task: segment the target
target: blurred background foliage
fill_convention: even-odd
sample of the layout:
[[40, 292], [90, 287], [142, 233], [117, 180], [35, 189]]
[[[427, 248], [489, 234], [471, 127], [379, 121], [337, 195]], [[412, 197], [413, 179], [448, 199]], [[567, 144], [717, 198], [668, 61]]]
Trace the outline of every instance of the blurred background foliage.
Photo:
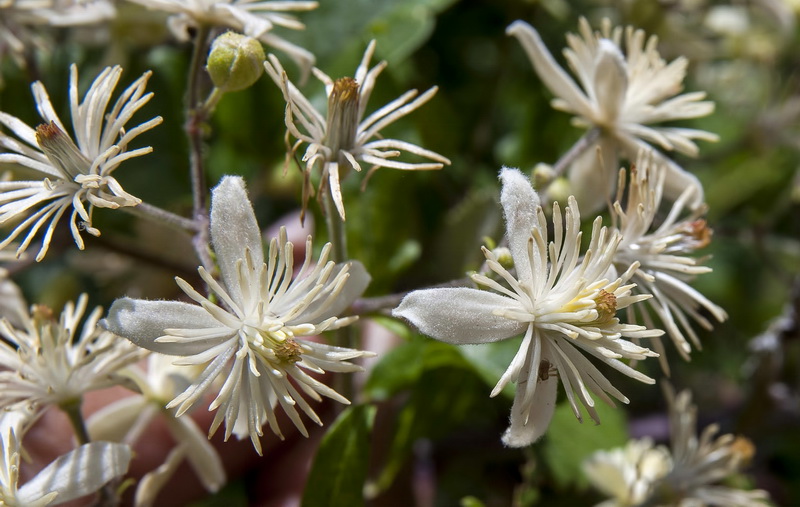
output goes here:
[[[496, 172], [504, 165], [530, 170], [538, 162], [554, 163], [582, 133], [549, 106], [550, 97], [518, 44], [503, 32], [517, 18], [533, 24], [558, 60], [566, 32], [575, 32], [579, 15], [596, 26], [604, 16], [658, 35], [660, 52], [668, 61], [682, 54], [691, 60], [686, 90], [705, 90], [718, 107], [712, 116], [680, 124], [719, 133], [721, 142], [703, 145], [698, 159], [680, 158], [680, 163], [704, 181], [714, 239], [707, 252], [714, 273], [700, 277], [695, 287], [728, 311], [730, 318], [711, 332], [701, 332], [703, 347], [687, 364], [671, 353], [672, 385], [691, 389], [699, 407], [700, 427], [712, 422], [753, 439], [758, 451], [750, 470], [753, 483], [770, 491], [778, 505], [800, 503], [800, 371], [797, 315], [800, 311], [800, 123], [800, 39], [797, 24], [798, 3], [787, 0], [716, 1], [698, 0], [321, 0], [318, 10], [301, 15], [306, 31], [282, 34], [317, 55], [317, 66], [334, 78], [353, 74], [370, 39], [377, 39], [376, 59], [389, 61], [370, 101], [369, 112], [411, 88], [440, 87], [435, 99], [384, 132], [440, 152], [454, 162], [442, 171], [422, 173], [379, 170], [361, 192], [362, 177], [349, 177], [344, 182], [350, 255], [364, 262], [374, 279], [367, 296], [379, 296], [448, 281], [479, 267], [484, 238], [502, 239]], [[371, 505], [585, 505], [601, 500], [583, 480], [579, 462], [595, 450], [620, 446], [630, 437], [667, 438], [665, 402], [658, 387], [642, 385], [612, 373], [610, 379], [632, 399], [629, 407], [601, 410], [602, 425], [579, 424], [563, 403], [543, 441], [526, 450], [503, 449], [499, 436], [505, 427], [513, 392], [491, 399], [487, 396], [517, 348], [517, 342], [457, 349], [415, 334], [389, 318], [378, 316], [368, 329], [381, 329], [384, 350], [364, 386], [362, 404], [348, 410], [324, 440], [312, 478], [344, 467], [358, 479], [342, 482], [346, 499], [362, 484]], [[155, 153], [126, 162], [116, 176], [128, 192], [180, 214], [191, 209], [186, 142], [183, 130], [183, 91], [191, 47], [171, 40], [161, 16], [120, 1], [120, 15], [106, 34], [99, 28], [56, 32], [53, 51], [36, 59], [36, 66], [21, 71], [12, 61], [1, 62], [5, 85], [0, 92], [0, 109], [35, 125], [37, 118], [28, 83], [41, 78], [63, 119], [67, 113], [68, 64], [77, 61], [84, 86], [105, 64], [123, 65], [125, 86], [149, 68], [153, 73], [148, 89], [157, 92], [139, 119], [162, 115], [165, 123], [137, 139]], [[44, 262], [15, 268], [14, 275], [29, 300], [57, 307], [84, 290], [104, 306], [123, 294], [152, 298], [178, 296], [173, 276], [194, 277], [195, 262], [189, 240], [155, 224], [101, 209], [94, 216], [103, 237], [87, 239], [87, 251], [78, 253], [63, 226]], [[294, 163], [284, 170], [284, 101], [277, 87], [265, 77], [248, 90], [225, 95], [208, 127], [207, 154], [210, 186], [226, 173], [246, 177], [260, 224], [296, 222], [302, 180]], [[302, 88], [318, 105], [325, 102], [323, 86], [312, 77]], [[655, 361], [640, 366], [650, 376], [664, 378]], [[320, 505], [331, 497], [307, 493], [305, 504]], [[243, 503], [241, 482], [223, 492]], [[329, 459], [334, 449], [351, 449], [338, 460]], [[315, 202], [313, 223], [324, 224]], [[286, 62], [292, 79], [298, 80], [297, 68]], [[315, 236], [324, 237], [324, 227], [316, 226]]]

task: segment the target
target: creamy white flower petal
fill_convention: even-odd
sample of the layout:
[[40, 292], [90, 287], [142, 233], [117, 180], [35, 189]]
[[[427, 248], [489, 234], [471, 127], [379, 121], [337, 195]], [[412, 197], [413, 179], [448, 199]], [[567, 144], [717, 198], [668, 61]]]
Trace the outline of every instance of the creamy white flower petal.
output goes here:
[[510, 418], [510, 424], [502, 438], [504, 444], [511, 447], [525, 447], [535, 442], [546, 432], [554, 413], [557, 395], [558, 378], [554, 376], [546, 380], [537, 382], [536, 390], [530, 403], [530, 410], [522, 411], [523, 404], [522, 400], [526, 393], [525, 389], [518, 385]]
[[220, 455], [209, 441], [206, 435], [190, 417], [179, 417], [177, 418], [165, 418], [166, 423], [174, 438], [182, 445], [188, 461], [206, 489], [211, 492], [217, 492], [226, 482], [226, 475]]
[[87, 429], [92, 440], [99, 440], [117, 442], [122, 442], [129, 431], [144, 411], [148, 402], [140, 396], [129, 396], [106, 405], [94, 413], [87, 419]]
[[529, 282], [532, 276], [529, 263], [522, 261], [527, 258], [528, 238], [531, 230], [535, 227], [537, 218], [536, 209], [540, 203], [538, 194], [532, 187], [530, 181], [516, 169], [504, 168], [500, 170], [500, 178], [502, 185], [500, 201], [503, 208], [510, 251], [514, 260], [520, 260], [515, 265], [518, 276], [523, 283]]
[[589, 116], [592, 108], [585, 95], [563, 69], [557, 64], [549, 51], [542, 41], [537, 31], [527, 23], [518, 19], [507, 28], [506, 33], [514, 36], [519, 40], [542, 80], [552, 93], [565, 99], [571, 106], [575, 108], [575, 112], [582, 116]]
[[194, 345], [190, 342], [172, 343], [157, 343], [156, 339], [166, 334], [165, 329], [173, 328], [184, 329], [201, 329], [218, 327], [220, 323], [201, 307], [177, 301], [151, 301], [127, 298], [120, 298], [113, 303], [106, 318], [100, 323], [104, 328], [131, 341], [142, 348], [169, 355], [192, 355], [204, 350], [206, 344]]
[[404, 318], [416, 326], [422, 333], [443, 341], [456, 344], [472, 344], [499, 341], [522, 333], [527, 328], [525, 324], [494, 314], [494, 310], [504, 310], [515, 303], [513, 299], [490, 292], [467, 288], [435, 288], [410, 292], [392, 313], [396, 317]]
[[242, 296], [235, 264], [245, 257], [244, 250], [249, 250], [255, 267], [264, 263], [261, 235], [252, 206], [246, 192], [242, 177], [225, 176], [212, 192], [211, 221], [211, 237], [223, 281], [230, 295], [237, 304], [241, 304]]
[[93, 493], [109, 481], [126, 473], [131, 459], [131, 451], [129, 445], [106, 442], [90, 442], [58, 458], [21, 487], [17, 494], [17, 500], [22, 505], [32, 504], [45, 495], [52, 493], [57, 493], [54, 504], [66, 502]]

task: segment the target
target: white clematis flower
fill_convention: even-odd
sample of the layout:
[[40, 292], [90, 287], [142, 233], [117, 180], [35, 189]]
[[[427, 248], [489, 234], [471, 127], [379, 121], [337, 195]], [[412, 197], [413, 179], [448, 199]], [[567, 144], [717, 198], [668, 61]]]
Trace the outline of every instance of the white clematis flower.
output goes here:
[[[287, 103], [285, 121], [289, 134], [298, 140], [287, 154], [287, 165], [303, 143], [308, 145], [302, 159], [304, 163], [303, 212], [313, 191], [310, 185], [310, 176], [316, 166], [321, 170], [320, 193], [329, 188], [337, 210], [344, 221], [345, 213], [339, 181], [350, 168], [361, 171], [361, 162], [371, 165], [373, 169], [383, 167], [404, 170], [436, 170], [451, 162], [446, 157], [408, 142], [395, 139], [383, 139], [379, 133], [382, 129], [418, 108], [432, 98], [439, 88], [434, 87], [418, 96], [417, 90], [410, 90], [365, 118], [366, 107], [378, 76], [387, 65], [384, 60], [369, 70], [369, 64], [375, 49], [374, 39], [369, 45], [353, 78], [347, 77], [334, 80], [318, 69], [313, 69], [314, 75], [325, 84], [328, 101], [327, 115], [321, 114], [287, 77], [279, 61], [271, 54], [265, 65], [266, 72], [281, 89]], [[404, 152], [427, 158], [434, 162], [412, 163], [394, 160]]]
[[201, 26], [229, 28], [259, 40], [268, 45], [286, 53], [300, 66], [305, 76], [315, 61], [314, 55], [307, 50], [292, 43], [273, 33], [273, 28], [277, 26], [301, 31], [305, 26], [293, 16], [284, 13], [288, 12], [313, 10], [318, 6], [318, 2], [293, 0], [275, 1], [251, 0], [128, 0], [151, 9], [169, 13], [168, 26], [177, 39], [184, 41], [190, 40], [192, 30]]
[[102, 307], [96, 307], [79, 326], [87, 307], [88, 297], [83, 293], [75, 303], [67, 302], [58, 321], [48, 307], [34, 306], [30, 315], [21, 316], [24, 320], [22, 328], [16, 328], [5, 318], [0, 321], [0, 334], [4, 339], [0, 343], [0, 409], [20, 403], [31, 404], [41, 411], [48, 405], [64, 405], [80, 400], [84, 393], [119, 384], [118, 370], [138, 360], [142, 355], [140, 350], [128, 343], [97, 327], [97, 323], [102, 313]]
[[660, 445], [656, 446], [650, 437], [639, 440], [629, 440], [625, 447], [602, 451], [597, 451], [584, 461], [583, 470], [592, 485], [612, 499], [601, 503], [595, 507], [632, 507], [645, 504], [652, 494], [656, 483], [670, 472], [673, 466], [672, 459], [668, 449]]
[[[615, 264], [620, 270], [636, 261], [641, 267], [634, 273], [633, 280], [638, 284], [633, 293], [646, 293], [654, 295], [646, 304], [650, 311], [638, 306], [639, 312], [629, 309], [630, 322], [640, 321], [649, 327], [653, 326], [652, 314], [656, 316], [682, 357], [688, 361], [691, 348], [690, 339], [696, 348], [701, 348], [700, 341], [691, 324], [691, 319], [710, 331], [712, 322], [700, 312], [704, 310], [720, 323], [728, 317], [725, 311], [688, 284], [698, 275], [711, 272], [711, 268], [702, 265], [703, 258], [692, 257], [695, 251], [704, 248], [710, 242], [711, 232], [703, 218], [705, 207], [701, 206], [688, 213], [684, 211], [696, 192], [695, 187], [688, 187], [672, 205], [664, 219], [656, 224], [656, 219], [661, 207], [668, 170], [651, 157], [651, 152], [642, 152], [630, 172], [630, 181], [626, 187], [625, 170], [620, 171], [617, 198], [610, 210], [613, 225], [621, 231], [623, 238], [615, 257]], [[670, 373], [665, 351], [659, 337], [653, 343], [664, 371]], [[621, 200], [627, 187], [627, 200], [623, 208]]]
[[563, 216], [556, 202], [553, 211], [554, 239], [548, 244], [547, 225], [536, 194], [527, 179], [516, 169], [504, 169], [500, 175], [503, 185], [501, 197], [506, 223], [509, 246], [516, 270], [516, 277], [502, 267], [493, 253], [484, 248], [487, 264], [500, 281], [479, 274], [472, 277], [476, 283], [492, 290], [465, 288], [440, 288], [415, 291], [407, 295], [393, 314], [408, 320], [423, 333], [448, 343], [461, 344], [494, 342], [524, 333], [522, 346], [490, 395], [495, 396], [511, 381], [518, 383], [509, 426], [502, 440], [509, 446], [525, 446], [537, 440], [546, 430], [554, 410], [558, 377], [563, 382], [568, 399], [577, 418], [581, 419], [576, 397], [595, 421], [599, 422], [591, 392], [613, 406], [610, 395], [624, 402], [629, 402], [581, 352], [587, 353], [626, 375], [646, 383], [655, 381], [628, 366], [619, 359], [643, 359], [658, 355], [623, 338], [645, 338], [661, 335], [662, 331], [622, 323], [615, 317], [616, 311], [650, 297], [631, 293], [634, 284], [626, 284], [638, 267], [635, 262], [620, 276], [613, 275], [612, 262], [621, 238], [618, 232], [610, 232], [595, 220], [588, 252], [580, 257], [580, 217], [576, 201], [572, 197]]
[[144, 436], [151, 422], [160, 415], [176, 445], [170, 452], [163, 464], [143, 477], [136, 487], [136, 506], [153, 505], [158, 494], [173, 475], [180, 464], [187, 460], [207, 491], [216, 492], [226, 483], [226, 474], [219, 454], [206, 437], [203, 431], [191, 417], [176, 417], [173, 410], [164, 408], [166, 404], [188, 387], [200, 371], [194, 367], [173, 365], [174, 358], [156, 353], [150, 353], [146, 371], [136, 364], [120, 373], [133, 380], [141, 393], [121, 399], [104, 407], [87, 419], [87, 427], [92, 440], [117, 441], [132, 444]]
[[317, 401], [323, 396], [348, 404], [347, 399], [307, 373], [361, 371], [360, 367], [347, 361], [372, 353], [317, 343], [303, 338], [351, 324], [358, 317], [338, 317], [366, 288], [370, 278], [362, 265], [355, 261], [339, 265], [327, 260], [331, 244], [324, 247], [317, 265], [313, 267], [311, 237], [307, 240], [305, 262], [294, 278], [293, 245], [287, 241], [285, 229], [271, 242], [267, 259], [263, 254], [260, 232], [241, 177], [225, 177], [212, 193], [211, 238], [220, 265], [221, 284], [200, 266], [199, 273], [220, 301], [218, 305], [197, 292], [182, 279], [177, 279], [179, 285], [198, 305], [174, 301], [150, 301], [125, 298], [115, 301], [104, 324], [110, 330], [149, 350], [169, 355], [185, 357], [174, 362], [183, 365], [201, 365], [205, 368], [195, 382], [169, 403], [168, 408], [177, 407], [179, 416], [197, 403], [217, 377], [225, 381], [209, 409], [218, 410], [210, 430], [211, 435], [225, 419], [227, 439], [234, 430], [238, 436], [249, 435], [259, 454], [263, 424], [268, 424], [278, 436], [282, 435], [273, 409], [279, 404], [302, 434], [308, 436], [297, 407], [318, 424], [323, 424], [301, 393]]
[[[46, 49], [48, 45], [42, 35], [42, 27], [61, 27], [93, 24], [112, 19], [116, 13], [113, 3], [107, 0], [0, 0], [0, 62], [8, 55], [21, 67], [25, 67], [25, 53], [33, 48]], [[0, 84], [2, 84], [2, 77], [0, 73]]]
[[[601, 208], [612, 193], [619, 156], [635, 161], [640, 150], [654, 144], [665, 150], [675, 150], [694, 157], [699, 149], [693, 140], [717, 141], [716, 134], [694, 129], [652, 126], [657, 123], [706, 116], [714, 110], [714, 103], [706, 101], [704, 91], [676, 95], [682, 88], [688, 62], [683, 56], [667, 64], [658, 52], [656, 36], [646, 38], [645, 33], [630, 26], [612, 28], [609, 20], [605, 19], [601, 31], [593, 32], [586, 18], [580, 18], [580, 35], [568, 34], [568, 48], [564, 50], [564, 55], [580, 86], [558, 65], [534, 28], [523, 21], [517, 21], [508, 26], [507, 33], [518, 38], [542, 81], [555, 96], [552, 107], [575, 115], [574, 124], [580, 127], [601, 129], [597, 144], [604, 160], [598, 165], [596, 149], [587, 149], [570, 170], [570, 180], [580, 205], [592, 212]], [[697, 179], [660, 153], [654, 154], [668, 167], [669, 175], [665, 192], [673, 199], [689, 186], [697, 188], [690, 203], [694, 206], [703, 203], [702, 187]], [[626, 51], [623, 55], [623, 34]]]
[[128, 130], [125, 125], [137, 111], [149, 101], [153, 94], [143, 92], [151, 73], [147, 72], [125, 90], [108, 111], [111, 96], [122, 74], [121, 66], [107, 67], [98, 75], [79, 104], [77, 67], [73, 64], [71, 68], [69, 92], [74, 141], [54, 109], [44, 86], [40, 81], [32, 85], [38, 112], [45, 122], [34, 129], [15, 117], [0, 111], [0, 124], [10, 130], [16, 137], [0, 132], [0, 164], [16, 164], [33, 170], [39, 179], [0, 182], [0, 226], [22, 219], [0, 244], [0, 250], [6, 247], [16, 238], [25, 232], [25, 236], [17, 249], [17, 255], [22, 254], [43, 226], [45, 230], [41, 248], [35, 259], [39, 261], [45, 256], [56, 224], [71, 207], [70, 228], [78, 248], [85, 248], [80, 230], [99, 237], [100, 231], [92, 226], [93, 207], [116, 208], [137, 205], [142, 201], [126, 192], [111, 174], [123, 161], [152, 152], [151, 146], [128, 151], [128, 144], [137, 136], [161, 123], [163, 118], [157, 117]]
[[698, 438], [697, 433], [697, 407], [692, 404], [690, 391], [686, 390], [677, 395], [667, 386], [665, 390], [669, 404], [671, 449], [653, 445], [652, 439], [631, 440], [625, 447], [595, 453], [584, 462], [584, 471], [592, 484], [611, 498], [596, 507], [630, 507], [648, 505], [670, 505], [680, 507], [754, 507], [772, 505], [765, 490], [743, 490], [723, 485], [727, 479], [739, 473], [753, 457], [755, 448], [748, 439], [730, 434], [715, 437], [720, 428], [715, 424], [706, 427]]

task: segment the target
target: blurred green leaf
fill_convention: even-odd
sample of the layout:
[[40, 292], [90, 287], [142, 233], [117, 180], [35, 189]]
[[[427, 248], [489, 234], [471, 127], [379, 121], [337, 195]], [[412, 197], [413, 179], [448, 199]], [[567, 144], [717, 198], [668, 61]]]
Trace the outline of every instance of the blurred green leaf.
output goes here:
[[619, 408], [615, 409], [599, 401], [595, 407], [602, 423], [596, 426], [587, 416], [583, 425], [576, 419], [569, 404], [565, 402], [558, 405], [546, 435], [543, 450], [547, 465], [550, 469], [557, 484], [562, 488], [576, 487], [583, 488], [587, 485], [581, 466], [582, 462], [595, 451], [614, 448], [624, 445], [629, 439], [624, 411]]
[[364, 505], [363, 488], [366, 477], [369, 457], [369, 439], [377, 407], [370, 405], [356, 405], [346, 408], [331, 426], [321, 443], [308, 478], [308, 483], [314, 485], [305, 489], [302, 505], [306, 507], [325, 506], [353, 506]]
[[387, 399], [401, 390], [414, 384], [422, 373], [424, 365], [423, 361], [426, 345], [422, 339], [417, 339], [411, 342], [403, 344], [386, 353], [373, 369], [364, 387], [365, 394], [369, 399], [378, 401]]

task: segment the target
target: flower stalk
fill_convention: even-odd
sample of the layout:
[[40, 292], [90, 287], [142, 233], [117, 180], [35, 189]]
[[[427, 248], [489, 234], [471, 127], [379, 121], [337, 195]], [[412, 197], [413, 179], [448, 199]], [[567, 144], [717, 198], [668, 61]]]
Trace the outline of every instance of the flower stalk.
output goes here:
[[196, 226], [196, 233], [193, 240], [193, 246], [203, 266], [210, 270], [213, 269], [214, 264], [210, 254], [208, 225], [209, 221], [207, 205], [207, 189], [203, 159], [203, 128], [206, 118], [206, 109], [199, 99], [204, 57], [207, 51], [210, 29], [207, 25], [200, 25], [194, 41], [194, 47], [188, 75], [188, 85], [186, 105], [186, 121], [185, 128], [189, 144], [190, 158], [190, 173], [192, 185], [193, 207], [193, 216]]
[[67, 400], [59, 405], [62, 411], [66, 413], [69, 419], [75, 434], [76, 439], [79, 445], [87, 444], [91, 441], [81, 412], [82, 398], [77, 398], [75, 399]]

